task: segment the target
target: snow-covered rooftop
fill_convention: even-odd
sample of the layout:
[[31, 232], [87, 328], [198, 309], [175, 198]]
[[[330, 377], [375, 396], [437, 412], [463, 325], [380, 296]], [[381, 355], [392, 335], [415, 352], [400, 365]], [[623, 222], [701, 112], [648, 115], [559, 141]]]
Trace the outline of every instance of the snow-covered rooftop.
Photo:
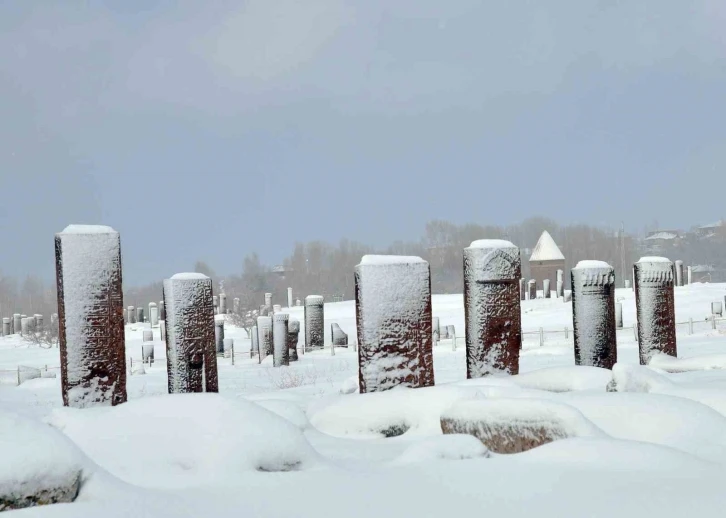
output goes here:
[[715, 222], [711, 223], [698, 227], [700, 229], [708, 229], [721, 227], [725, 225], [726, 223], [722, 220], [720, 220]]
[[366, 255], [362, 257], [360, 264], [363, 265], [376, 265], [399, 264], [421, 263], [425, 262], [422, 258], [415, 256], [382, 255]]
[[469, 247], [470, 248], [494, 249], [497, 248], [516, 248], [514, 244], [509, 241], [505, 240], [497, 239], [483, 239], [479, 240], [476, 240], [471, 243]]
[[554, 241], [550, 234], [546, 231], [544, 231], [538, 241], [530, 258], [530, 262], [537, 261], [565, 260], [565, 258], [561, 251]]

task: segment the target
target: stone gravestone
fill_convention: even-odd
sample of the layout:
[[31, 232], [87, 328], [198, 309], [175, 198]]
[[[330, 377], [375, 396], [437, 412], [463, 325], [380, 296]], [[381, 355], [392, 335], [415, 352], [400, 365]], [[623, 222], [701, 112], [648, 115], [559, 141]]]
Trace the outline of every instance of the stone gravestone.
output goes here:
[[551, 294], [550, 279], [544, 279], [543, 282], [543, 298], [547, 299], [551, 298]]
[[289, 331], [288, 327], [289, 321], [289, 315], [285, 313], [275, 313], [272, 318], [273, 320], [273, 367], [288, 366], [289, 364], [289, 354], [288, 335]]
[[615, 311], [616, 327], [617, 329], [621, 329], [624, 327], [623, 322], [622, 303], [616, 303], [615, 306]]
[[432, 327], [430, 269], [428, 262], [416, 257], [366, 255], [355, 268], [355, 281], [360, 393], [388, 390], [400, 385], [414, 388], [434, 385], [432, 349]]
[[55, 235], [56, 271], [59, 317], [59, 342], [61, 365], [61, 385], [64, 405], [79, 408], [101, 405], [111, 406], [123, 403], [127, 400], [125, 354], [120, 235], [110, 227], [77, 225], [72, 225]]
[[158, 305], [159, 313], [159, 319], [161, 320], [165, 320], [166, 316], [165, 314], [164, 301], [162, 300], [163, 301], [159, 301]]
[[227, 299], [226, 294], [222, 293], [220, 293], [219, 298], [219, 314], [224, 315], [228, 314], [227, 313]]
[[298, 345], [300, 326], [300, 322], [296, 319], [290, 318], [288, 325], [288, 337], [289, 359], [291, 361], [298, 361], [297, 345]]
[[571, 271], [573, 314], [573, 328], [575, 359], [575, 364], [610, 369], [617, 361], [615, 305], [615, 278], [614, 269], [607, 263], [600, 261], [580, 261]]
[[291, 287], [288, 287], [287, 290], [287, 296], [288, 308], [293, 307], [293, 291]]
[[564, 274], [563, 270], [559, 269], [557, 270], [556, 285], [556, 297], [559, 298], [563, 297], [564, 293]]
[[155, 327], [159, 325], [159, 319], [158, 308], [155, 302], [151, 302], [149, 305], [149, 320], [151, 327]]
[[21, 314], [15, 313], [13, 316], [13, 330], [14, 334], [18, 334], [21, 333], [21, 322], [22, 318]]
[[316, 349], [320, 349], [324, 347], [324, 297], [316, 295], [310, 295], [305, 298], [304, 316], [305, 322], [305, 351]]
[[153, 330], [143, 330], [142, 337], [143, 335], [142, 352], [142, 361], [150, 365], [154, 363], [154, 353], [153, 334]]
[[224, 330], [224, 320], [215, 320], [215, 345], [217, 354], [223, 354], [224, 350], [223, 342], [225, 337]]
[[251, 327], [250, 335], [251, 343], [250, 348], [251, 346], [250, 352], [252, 358], [255, 354], [259, 355], [258, 329], [256, 325]]
[[259, 316], [257, 320], [258, 339], [259, 351], [261, 359], [273, 354], [272, 327], [272, 317], [268, 316]]
[[35, 331], [40, 333], [43, 329], [44, 325], [44, 320], [43, 315], [39, 314], [35, 314], [34, 317], [35, 322], [34, 323]]
[[168, 382], [168, 393], [218, 392], [218, 375], [215, 344], [214, 309], [212, 303], [212, 282], [209, 277], [198, 273], [181, 273], [163, 281], [165, 315]]
[[659, 352], [673, 356], [677, 356], [674, 302], [674, 269], [671, 261], [661, 257], [645, 257], [635, 263], [634, 271], [638, 340], [641, 365], [647, 365], [653, 355]]
[[223, 353], [225, 358], [232, 358], [234, 354], [234, 340], [231, 338], [225, 338], [223, 341]]
[[11, 319], [6, 317], [2, 319], [2, 326], [3, 336], [8, 336], [12, 334], [11, 331]]
[[128, 306], [127, 310], [128, 316], [128, 324], [132, 324], [136, 323], [136, 314], [134, 306]]
[[467, 378], [477, 378], [496, 373], [518, 374], [521, 337], [521, 315], [519, 289], [519, 281], [521, 277], [521, 266], [519, 249], [509, 241], [499, 240], [481, 240], [472, 242], [470, 247], [464, 249], [464, 303], [466, 338]]
[[331, 323], [331, 340], [333, 345], [337, 347], [348, 347], [348, 336], [340, 327], [338, 323]]
[[531, 278], [528, 282], [528, 294], [529, 300], [535, 300], [537, 297], [536, 280]]
[[136, 310], [136, 321], [137, 323], [141, 323], [145, 322], [144, 308], [142, 307], [137, 307]]
[[682, 287], [684, 284], [684, 264], [682, 260], [675, 260], [675, 286]]
[[525, 301], [526, 299], [526, 281], [523, 277], [519, 281], [519, 293], [520, 301]]

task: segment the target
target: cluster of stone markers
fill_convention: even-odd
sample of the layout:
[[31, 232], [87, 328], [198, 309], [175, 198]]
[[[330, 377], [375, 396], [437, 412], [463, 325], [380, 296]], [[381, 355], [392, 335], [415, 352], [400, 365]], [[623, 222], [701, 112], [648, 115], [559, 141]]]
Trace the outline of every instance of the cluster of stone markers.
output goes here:
[[[15, 313], [12, 317], [6, 317], [2, 318], [2, 326], [0, 329], [0, 336], [9, 336], [15, 334], [19, 334], [22, 336], [30, 335], [33, 333], [39, 333], [45, 330], [44, 318], [42, 314], [35, 314], [30, 317], [24, 314]], [[51, 314], [51, 326], [57, 326], [58, 318], [58, 314]]]
[[[123, 308], [120, 235], [108, 226], [69, 226], [55, 237], [59, 314], [59, 327], [63, 399], [66, 406], [115, 405], [126, 401], [124, 315], [129, 322], [144, 320], [144, 308]], [[432, 318], [430, 266], [420, 257], [368, 255], [354, 268], [360, 393], [379, 391], [399, 386], [422, 387], [434, 385], [433, 341], [453, 333], [452, 325], [441, 329], [437, 319]], [[521, 278], [520, 250], [504, 240], [479, 240], [463, 251], [467, 378], [476, 378], [493, 374], [518, 374], [521, 343], [521, 302], [526, 288], [531, 299], [537, 287]], [[232, 345], [222, 327], [215, 325], [215, 313], [226, 314], [226, 295], [214, 296], [211, 279], [199, 273], [176, 274], [163, 282], [163, 301], [149, 304], [149, 321], [160, 325], [167, 349], [168, 393], [218, 392], [217, 352], [227, 352]], [[622, 324], [622, 310], [615, 305], [615, 275], [612, 266], [600, 261], [582, 261], [571, 271], [575, 364], [611, 368], [617, 360], [615, 329]], [[644, 257], [634, 265], [640, 360], [645, 365], [657, 351], [676, 356], [673, 287], [683, 280], [683, 265], [664, 258]], [[300, 323], [272, 302], [272, 295], [267, 293], [251, 332], [251, 355], [273, 356], [273, 366], [282, 366], [296, 360]], [[303, 352], [324, 347], [324, 299], [312, 294], [304, 302], [305, 338]], [[332, 324], [330, 337], [334, 346], [347, 346], [348, 337], [337, 324]], [[153, 362], [152, 336], [144, 336], [143, 359]], [[556, 296], [565, 296], [562, 271], [557, 274]], [[292, 303], [292, 291], [288, 290], [288, 304]], [[239, 299], [234, 299], [235, 310], [239, 311]]]

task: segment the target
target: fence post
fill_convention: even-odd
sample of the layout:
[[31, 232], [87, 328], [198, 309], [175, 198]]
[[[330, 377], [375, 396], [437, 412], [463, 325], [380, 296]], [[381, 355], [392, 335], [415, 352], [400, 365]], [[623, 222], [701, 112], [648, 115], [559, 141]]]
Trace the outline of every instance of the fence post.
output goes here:
[[715, 330], [716, 328], [716, 319], [715, 315], [712, 315], [711, 321], [712, 325], [712, 329]]
[[693, 318], [690, 318], [689, 321], [689, 335], [692, 335], [693, 333]]
[[456, 351], [456, 336], [455, 333], [452, 337], [452, 351]]
[[565, 339], [568, 339], [569, 337], [569, 330], [567, 326], [565, 326], [564, 331], [564, 335]]
[[232, 346], [231, 355], [231, 363], [233, 367], [235, 364], [235, 356], [234, 346]]
[[540, 342], [540, 347], [544, 345], [544, 332], [542, 327], [539, 328]]
[[331, 356], [335, 356], [335, 346], [334, 341], [331, 341]]
[[17, 385], [18, 387], [21, 383], [20, 370], [20, 366], [18, 366], [17, 369]]

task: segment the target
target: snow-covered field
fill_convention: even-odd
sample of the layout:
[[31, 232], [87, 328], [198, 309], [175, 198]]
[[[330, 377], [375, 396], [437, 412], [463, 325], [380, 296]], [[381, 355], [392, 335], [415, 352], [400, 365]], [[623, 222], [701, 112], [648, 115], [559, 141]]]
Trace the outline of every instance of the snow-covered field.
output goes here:
[[[251, 359], [244, 330], [227, 327], [225, 335], [235, 339], [236, 359], [218, 359], [220, 394], [167, 395], [164, 346], [154, 328], [156, 365], [139, 369], [143, 326], [127, 325], [127, 363], [135, 364], [128, 376], [129, 402], [116, 408], [62, 409], [59, 378], [33, 379], [20, 385], [0, 384], [0, 449], [38, 452], [21, 472], [37, 471], [47, 477], [71, 465], [83, 466], [83, 487], [76, 502], [17, 511], [18, 516], [280, 516], [313, 517], [462, 516], [479, 512], [494, 516], [561, 517], [723, 516], [726, 501], [726, 369], [726, 320], [711, 329], [710, 302], [724, 300], [726, 284], [697, 284], [676, 289], [676, 321], [695, 321], [691, 335], [686, 324], [678, 326], [679, 360], [659, 364], [660, 370], [640, 367], [632, 328], [635, 311], [633, 290], [617, 290], [626, 329], [618, 331], [618, 364], [613, 371], [573, 366], [571, 304], [554, 298], [523, 302], [523, 328], [526, 332], [519, 376], [465, 381], [464, 319], [462, 295], [433, 296], [433, 310], [442, 325], [454, 324], [459, 336], [456, 349], [445, 339], [434, 350], [435, 388], [356, 395], [358, 364], [353, 347], [303, 354], [291, 367], [273, 368], [271, 360]], [[500, 400], [497, 412], [523, 416], [536, 407], [564, 426], [570, 437], [515, 455], [495, 455], [469, 435], [441, 435], [440, 416], [447, 411], [465, 412], [470, 400]], [[0, 371], [10, 372], [0, 380], [11, 381], [17, 365], [54, 368], [59, 365], [58, 350], [25, 345], [18, 337], [0, 338]], [[355, 340], [354, 302], [326, 304], [326, 334], [334, 321]], [[0, 468], [0, 484], [8, 483], [17, 472], [11, 462]], [[394, 428], [407, 431], [401, 436], [386, 439], [382, 432]], [[302, 307], [289, 310], [302, 323]], [[605, 392], [611, 382], [619, 392]]]

